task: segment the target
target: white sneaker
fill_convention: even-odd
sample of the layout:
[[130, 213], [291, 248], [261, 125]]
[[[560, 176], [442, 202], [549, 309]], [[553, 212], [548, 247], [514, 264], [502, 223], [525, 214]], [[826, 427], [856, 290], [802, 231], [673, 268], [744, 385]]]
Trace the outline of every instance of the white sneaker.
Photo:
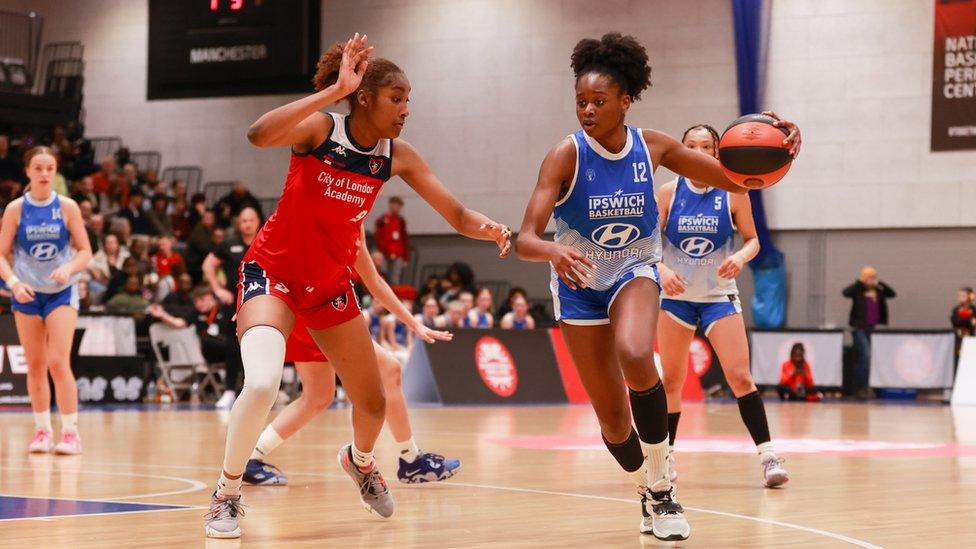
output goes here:
[[669, 452], [667, 459], [667, 465], [668, 463], [670, 481], [675, 482], [678, 477], [678, 473], [676, 469], [676, 461], [674, 457], [673, 452]]
[[784, 460], [774, 455], [772, 455], [763, 459], [761, 466], [764, 486], [768, 488], [775, 488], [786, 484], [789, 480], [789, 474], [783, 466]]
[[215, 408], [223, 410], [229, 410], [233, 405], [236, 399], [236, 395], [234, 391], [230, 390], [225, 390], [221, 397], [215, 404]]
[[679, 541], [688, 539], [690, 535], [690, 526], [683, 513], [683, 509], [674, 496], [674, 486], [660, 492], [653, 492], [648, 488], [642, 495], [642, 509], [643, 519], [639, 531], [644, 534], [650, 534], [661, 541]]
[[52, 451], [55, 445], [51, 431], [44, 429], [38, 429], [35, 434], [29, 446], [29, 453], [48, 453]]

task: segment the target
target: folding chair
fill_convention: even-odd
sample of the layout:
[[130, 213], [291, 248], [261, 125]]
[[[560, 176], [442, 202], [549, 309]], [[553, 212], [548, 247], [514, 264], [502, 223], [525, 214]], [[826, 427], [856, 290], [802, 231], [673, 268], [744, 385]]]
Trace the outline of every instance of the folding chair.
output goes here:
[[[175, 397], [179, 399], [178, 390], [190, 392], [196, 380], [195, 372], [203, 373], [203, 378], [199, 383], [198, 388], [201, 394], [206, 387], [210, 387], [216, 396], [222, 393], [223, 385], [217, 378], [216, 373], [223, 364], [207, 364], [202, 354], [200, 341], [193, 327], [173, 328], [160, 321], [151, 325], [149, 331], [151, 345], [163, 378], [173, 391]], [[176, 372], [182, 372], [186, 375], [176, 377]]]

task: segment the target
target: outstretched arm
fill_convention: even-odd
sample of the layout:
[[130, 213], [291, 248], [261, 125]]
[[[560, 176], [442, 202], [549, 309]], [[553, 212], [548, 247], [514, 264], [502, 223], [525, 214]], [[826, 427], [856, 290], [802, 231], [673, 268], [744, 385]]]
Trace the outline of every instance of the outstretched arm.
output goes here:
[[412, 188], [460, 234], [473, 239], [495, 241], [500, 250], [500, 257], [507, 257], [511, 248], [511, 230], [503, 224], [496, 222], [479, 212], [467, 208], [450, 192], [431, 170], [417, 150], [408, 143], [398, 139], [394, 148], [394, 175], [398, 175]]
[[247, 135], [249, 141], [259, 147], [284, 146], [288, 145], [306, 149], [316, 145], [316, 129], [320, 127], [316, 119], [322, 115], [317, 112], [325, 106], [335, 103], [357, 89], [366, 70], [368, 57], [373, 48], [367, 46], [367, 36], [357, 34], [348, 40], [344, 49], [338, 79], [336, 83], [315, 93], [277, 108], [264, 114], [250, 126]]
[[[542, 237], [561, 192], [572, 192], [568, 187], [574, 174], [576, 149], [571, 139], [567, 138], [551, 150], [543, 161], [536, 186], [526, 208], [517, 243], [517, 253], [519, 258], [525, 261], [541, 262], [546, 261], [550, 262], [558, 275], [569, 288], [585, 287], [587, 280], [595, 266], [585, 255], [575, 248], [542, 239]], [[503, 328], [507, 316], [500, 320]]]
[[377, 300], [412, 331], [428, 343], [432, 343], [437, 340], [448, 341], [452, 339], [453, 335], [447, 332], [432, 330], [426, 327], [419, 321], [406, 308], [386, 281], [380, 276], [375, 267], [365, 243], [365, 229], [361, 226], [360, 243], [360, 248], [355, 265], [356, 271], [371, 294]]

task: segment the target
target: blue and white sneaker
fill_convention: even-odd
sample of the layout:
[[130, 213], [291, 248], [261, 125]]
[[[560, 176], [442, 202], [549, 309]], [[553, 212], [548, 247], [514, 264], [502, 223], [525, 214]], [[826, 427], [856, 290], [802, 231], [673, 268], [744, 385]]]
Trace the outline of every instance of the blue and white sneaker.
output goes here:
[[275, 485], [282, 486], [288, 484], [288, 479], [280, 470], [273, 465], [262, 461], [258, 459], [248, 459], [243, 477], [244, 483], [251, 485]]
[[448, 459], [441, 455], [422, 451], [412, 462], [399, 457], [398, 480], [403, 483], [418, 483], [442, 481], [454, 476], [461, 466], [460, 460], [454, 459]]

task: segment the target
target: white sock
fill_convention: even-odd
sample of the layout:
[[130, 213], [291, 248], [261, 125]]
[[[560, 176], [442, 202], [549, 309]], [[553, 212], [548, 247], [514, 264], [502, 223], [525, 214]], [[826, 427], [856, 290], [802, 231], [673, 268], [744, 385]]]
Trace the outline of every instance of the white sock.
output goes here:
[[648, 478], [648, 469], [647, 460], [645, 459], [641, 467], [635, 471], [631, 472], [624, 471], [636, 486], [639, 492], [641, 492], [647, 488]]
[[242, 476], [235, 479], [228, 478], [223, 470], [217, 484], [217, 493], [221, 496], [228, 496], [232, 497], [240, 495], [241, 487], [243, 480]]
[[34, 418], [35, 422], [36, 430], [46, 430], [49, 432], [53, 431], [51, 422], [50, 409], [40, 412], [34, 412]]
[[674, 446], [673, 445], [669, 445], [668, 450], [670, 454], [673, 454], [674, 450]]
[[[235, 402], [230, 414], [227, 432], [223, 470], [232, 475], [243, 474], [248, 459], [254, 449], [263, 429], [260, 425], [266, 425], [268, 415], [275, 401], [280, 386], [285, 350], [285, 339], [281, 332], [273, 327], [261, 325], [248, 329], [241, 338], [241, 349], [245, 380], [242, 392]], [[228, 481], [229, 489], [234, 489]]]
[[272, 425], [268, 425], [261, 434], [257, 444], [249, 459], [256, 459], [261, 460], [284, 442], [282, 438], [273, 427]]
[[774, 449], [773, 443], [770, 441], [757, 445], [757, 450], [760, 456], [761, 461], [765, 461], [770, 458], [775, 459], [776, 455]]
[[62, 433], [68, 432], [72, 432], [77, 434], [77, 426], [78, 416], [77, 412], [69, 414], [61, 414], [61, 429]]
[[397, 442], [399, 456], [407, 462], [411, 462], [415, 461], [420, 451], [413, 437], [410, 437], [407, 441]]
[[658, 443], [646, 443], [642, 441], [640, 443], [647, 459], [647, 475], [646, 482], [648, 487], [655, 492], [667, 491], [671, 486], [669, 471], [667, 460], [669, 449], [669, 441], [666, 436], [665, 439]]
[[368, 469], [372, 464], [374, 460], [373, 452], [364, 452], [358, 449], [353, 442], [352, 447], [352, 456], [354, 464], [361, 469]]

